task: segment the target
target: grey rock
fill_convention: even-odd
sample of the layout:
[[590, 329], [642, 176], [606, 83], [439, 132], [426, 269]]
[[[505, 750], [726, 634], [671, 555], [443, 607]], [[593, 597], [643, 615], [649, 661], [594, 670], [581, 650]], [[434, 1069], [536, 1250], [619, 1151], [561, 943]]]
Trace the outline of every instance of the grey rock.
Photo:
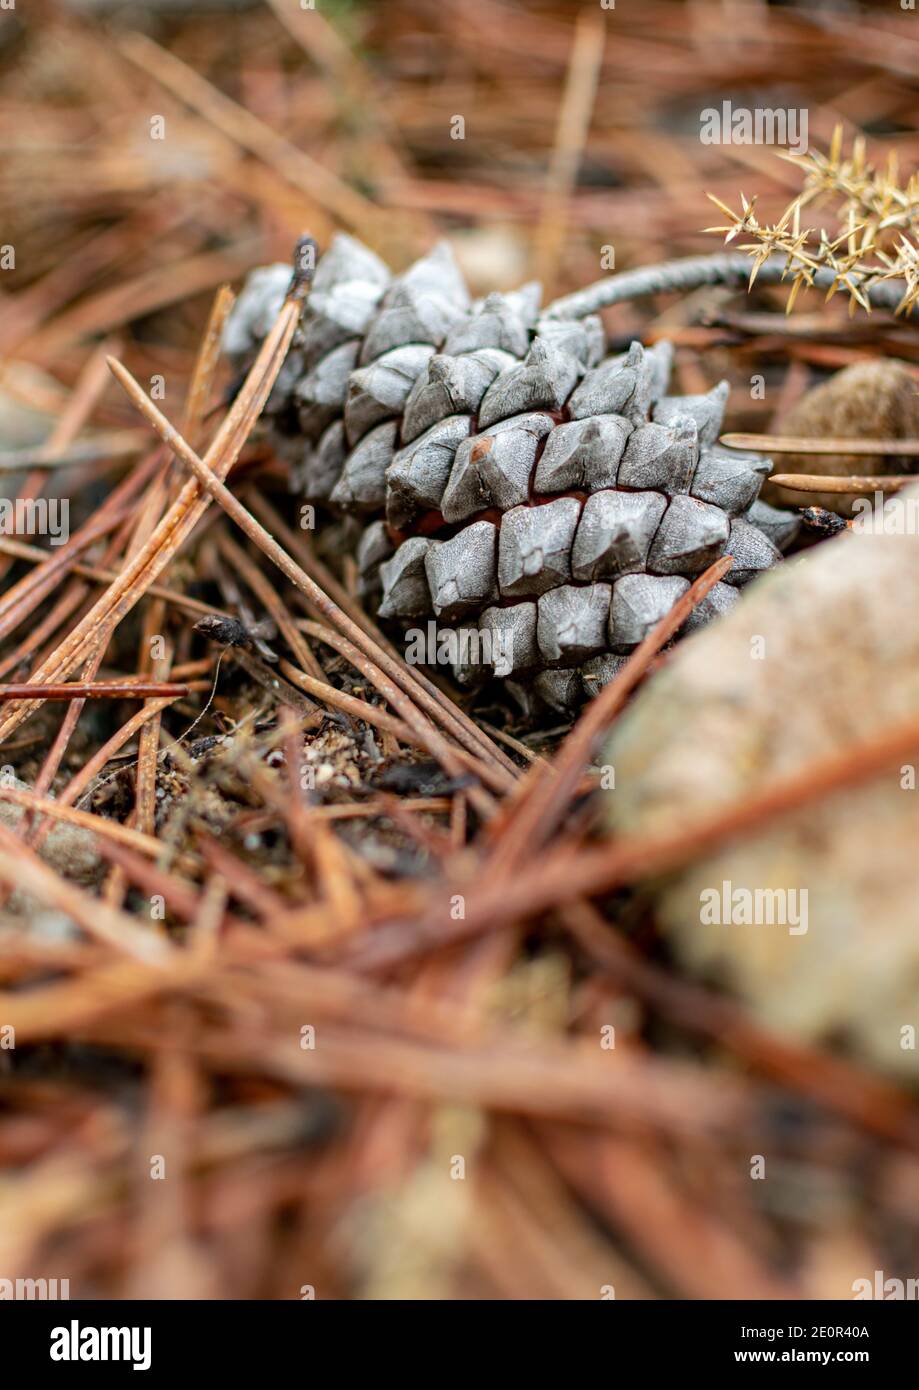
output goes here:
[[540, 319], [536, 326], [537, 336], [554, 348], [576, 358], [583, 368], [588, 369], [596, 366], [603, 358], [605, 346], [605, 336], [601, 320], [596, 316], [589, 316], [582, 320]]

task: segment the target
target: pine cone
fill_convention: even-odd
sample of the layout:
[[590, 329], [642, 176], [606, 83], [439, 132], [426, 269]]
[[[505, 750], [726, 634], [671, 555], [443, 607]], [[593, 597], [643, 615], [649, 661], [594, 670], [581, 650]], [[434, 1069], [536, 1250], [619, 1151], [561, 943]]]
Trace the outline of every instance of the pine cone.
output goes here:
[[[533, 696], [566, 713], [604, 684], [701, 571], [722, 555], [734, 556], [733, 568], [699, 606], [683, 630], [690, 631], [736, 602], [739, 586], [776, 562], [798, 528], [797, 518], [757, 500], [770, 461], [721, 449], [716, 445], [729, 386], [723, 381], [705, 396], [667, 396], [672, 349], [667, 342], [606, 358], [600, 318], [571, 321], [539, 316], [540, 288], [535, 284], [472, 303], [446, 242], [394, 279], [377, 255], [349, 236], [339, 235], [319, 263], [297, 337], [267, 406], [308, 500], [365, 519], [357, 554], [362, 596], [382, 618], [415, 630], [416, 659], [432, 660], [431, 634], [462, 684], [502, 675], [528, 710]], [[248, 360], [278, 311], [290, 279], [289, 265], [275, 265], [251, 273], [228, 325], [223, 346], [238, 361]]]

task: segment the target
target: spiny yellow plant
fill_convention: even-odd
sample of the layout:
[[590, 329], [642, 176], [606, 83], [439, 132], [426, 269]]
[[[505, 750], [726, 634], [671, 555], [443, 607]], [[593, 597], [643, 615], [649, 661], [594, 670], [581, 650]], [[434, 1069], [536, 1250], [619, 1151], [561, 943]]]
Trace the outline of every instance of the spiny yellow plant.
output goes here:
[[[919, 173], [901, 185], [896, 157], [892, 152], [883, 171], [868, 163], [864, 138], [857, 137], [847, 158], [843, 150], [843, 130], [840, 124], [835, 130], [828, 155], [810, 151], [805, 155], [784, 154], [780, 156], [804, 170], [804, 186], [774, 225], [761, 224], [755, 214], [755, 202], [741, 195], [741, 213], [735, 212], [713, 194], [707, 196], [729, 219], [728, 225], [704, 229], [724, 236], [727, 244], [743, 234], [752, 239], [738, 245], [752, 257], [750, 286], [767, 257], [785, 255], [787, 275], [792, 284], [786, 308], [789, 313], [802, 286], [814, 286], [819, 270], [832, 274], [826, 299], [843, 289], [850, 295], [850, 314], [857, 304], [871, 312], [866, 290], [870, 285], [887, 280], [904, 280], [905, 286], [896, 313], [910, 313], [919, 300]], [[836, 201], [834, 234], [801, 224], [804, 209], [828, 199]]]

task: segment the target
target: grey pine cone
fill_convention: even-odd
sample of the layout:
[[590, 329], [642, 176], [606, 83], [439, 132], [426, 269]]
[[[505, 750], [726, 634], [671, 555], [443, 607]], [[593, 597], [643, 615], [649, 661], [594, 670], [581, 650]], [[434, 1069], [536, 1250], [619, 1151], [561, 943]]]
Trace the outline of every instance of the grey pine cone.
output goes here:
[[[368, 247], [339, 234], [319, 263], [297, 336], [267, 407], [307, 499], [365, 519], [357, 553], [361, 596], [385, 620], [434, 632], [462, 684], [503, 676], [528, 712], [540, 701], [566, 714], [604, 685], [698, 574], [720, 556], [731, 555], [735, 564], [685, 625], [690, 632], [737, 601], [739, 587], [775, 563], [798, 530], [798, 519], [758, 499], [771, 462], [720, 448], [717, 443], [728, 394], [726, 381], [702, 396], [668, 396], [672, 348], [667, 342], [605, 358], [603, 328], [597, 316], [575, 321], [541, 318], [539, 285], [471, 301], [447, 243], [441, 243], [397, 278]], [[224, 349], [241, 364], [250, 358], [280, 307], [290, 279], [289, 265], [274, 265], [251, 273], [225, 331]]]

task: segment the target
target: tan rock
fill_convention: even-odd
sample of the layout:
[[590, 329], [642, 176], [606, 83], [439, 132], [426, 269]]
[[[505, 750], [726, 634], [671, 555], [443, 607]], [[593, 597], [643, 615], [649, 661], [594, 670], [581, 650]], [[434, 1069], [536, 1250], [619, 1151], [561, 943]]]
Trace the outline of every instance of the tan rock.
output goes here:
[[[639, 832], [686, 825], [802, 770], [808, 763], [874, 737], [919, 713], [919, 536], [844, 534], [757, 580], [728, 614], [682, 643], [617, 725], [604, 757], [615, 766], [615, 788], [607, 797], [608, 823], [618, 831]], [[910, 1027], [919, 1031], [919, 802], [919, 746], [913, 763], [791, 815], [678, 874], [660, 888], [659, 917], [678, 958], [691, 970], [729, 984], [770, 1025], [803, 1039], [832, 1039], [893, 1071], [919, 1076], [919, 1051], [904, 1046]], [[705, 922], [701, 917], [726, 883], [739, 890], [780, 890], [772, 905], [806, 906], [806, 931], [794, 933], [785, 925]], [[900, 495], [919, 513], [919, 488]]]

